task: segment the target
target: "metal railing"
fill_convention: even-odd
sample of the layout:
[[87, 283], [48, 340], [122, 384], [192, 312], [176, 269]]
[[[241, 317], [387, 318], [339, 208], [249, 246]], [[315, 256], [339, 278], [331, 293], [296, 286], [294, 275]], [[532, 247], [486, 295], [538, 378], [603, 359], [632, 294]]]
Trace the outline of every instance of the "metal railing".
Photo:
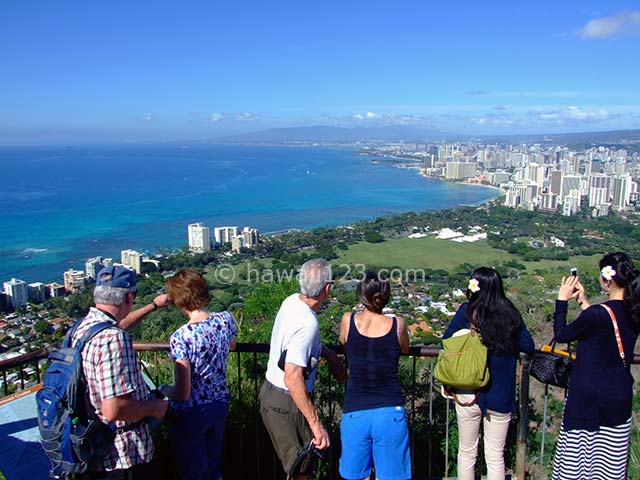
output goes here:
[[[410, 441], [414, 471], [416, 472], [416, 459], [426, 453], [426, 459], [414, 478], [434, 478], [434, 453], [442, 454], [440, 449], [435, 450], [434, 433], [436, 422], [434, 407], [436, 401], [442, 402], [435, 388], [433, 370], [439, 347], [415, 346], [404, 357], [409, 358], [410, 382], [405, 392], [409, 414]], [[254, 478], [277, 478], [277, 462], [269, 441], [260, 432], [262, 426], [258, 408], [258, 394], [264, 375], [264, 365], [260, 366], [259, 355], [265, 360], [270, 346], [265, 343], [238, 343], [233, 351], [235, 358], [230, 356], [228, 372], [233, 390], [232, 395], [237, 399], [249, 399], [255, 422], [255, 443], [256, 461]], [[527, 438], [529, 419], [529, 376], [530, 356], [521, 355], [518, 377], [518, 403], [515, 457], [513, 467], [513, 479], [524, 480], [527, 470]], [[25, 371], [32, 364], [35, 370], [32, 381], [40, 383], [42, 375], [42, 364], [50, 351], [46, 348], [0, 362], [0, 370], [3, 381], [3, 394], [9, 395], [8, 372], [14, 370], [20, 380], [14, 380], [14, 387], [20, 390], [28, 386]], [[170, 365], [168, 343], [155, 343], [135, 342], [133, 347], [144, 356], [150, 356], [149, 362], [142, 358], [144, 368], [156, 384], [163, 380], [162, 365]], [[316, 400], [316, 405], [329, 425], [336, 425], [336, 414], [340, 408], [340, 403], [335, 400], [339, 393], [336, 381], [326, 374], [322, 380], [327, 383], [324, 398]], [[418, 402], [422, 411], [426, 411], [427, 431], [426, 452], [421, 450], [416, 439], [416, 415]], [[445, 478], [449, 477], [449, 430], [450, 407], [448, 399], [446, 405], [445, 448], [443, 470], [437, 473]], [[267, 475], [259, 460], [263, 455], [265, 447], [270, 452], [272, 475]], [[336, 460], [331, 452], [328, 459], [329, 466], [328, 479], [338, 478]], [[418, 375], [417, 366], [419, 362], [427, 362], [422, 375]], [[631, 361], [635, 364], [640, 364], [640, 354], [636, 354]], [[250, 361], [243, 366], [243, 355], [250, 355]], [[420, 397], [419, 387], [427, 394]], [[342, 347], [333, 347], [340, 354]], [[251, 396], [246, 396], [249, 387]]]

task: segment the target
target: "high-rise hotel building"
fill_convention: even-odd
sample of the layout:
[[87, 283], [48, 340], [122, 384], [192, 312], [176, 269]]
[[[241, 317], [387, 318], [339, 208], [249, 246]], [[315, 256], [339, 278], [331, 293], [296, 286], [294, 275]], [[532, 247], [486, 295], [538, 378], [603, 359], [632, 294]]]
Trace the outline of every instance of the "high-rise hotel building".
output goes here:
[[216, 227], [214, 230], [214, 234], [215, 240], [217, 245], [221, 245], [225, 243], [230, 243], [232, 240], [232, 238], [238, 236], [239, 232], [238, 226], [227, 226], [223, 227]]
[[20, 308], [27, 305], [28, 299], [28, 284], [25, 282], [15, 278], [13, 278], [9, 281], [3, 283], [4, 292], [8, 297], [11, 306], [15, 309]]
[[134, 250], [129, 249], [121, 251], [121, 262], [126, 266], [132, 269], [138, 274], [142, 274], [142, 254]]
[[201, 223], [188, 224], [188, 235], [189, 249], [195, 253], [202, 253], [210, 251], [211, 249], [210, 229]]

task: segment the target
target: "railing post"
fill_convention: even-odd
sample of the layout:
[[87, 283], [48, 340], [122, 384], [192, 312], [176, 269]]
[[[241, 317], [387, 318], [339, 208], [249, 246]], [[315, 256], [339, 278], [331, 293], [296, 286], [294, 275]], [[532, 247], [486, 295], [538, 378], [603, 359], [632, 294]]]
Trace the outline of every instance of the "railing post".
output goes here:
[[428, 478], [432, 478], [432, 441], [433, 419], [433, 401], [434, 375], [433, 377], [434, 363], [435, 363], [433, 357], [430, 359], [429, 376], [429, 421], [428, 444]]
[[518, 401], [519, 415], [519, 419], [517, 431], [516, 463], [514, 473], [514, 480], [525, 480], [526, 470], [526, 444], [529, 418], [528, 414], [529, 392], [529, 373], [531, 357], [523, 353], [520, 357], [520, 388]]
[[159, 382], [159, 372], [158, 355], [157, 351], [153, 351], [153, 356], [155, 375], [155, 385], [158, 386]]
[[449, 431], [450, 401], [448, 397], [446, 400], [446, 415], [445, 438], [445, 473], [444, 478], [448, 480], [449, 464], [448, 466], [449, 460]]
[[242, 382], [241, 375], [241, 353], [240, 351], [236, 349], [237, 357], [237, 367], [238, 387], [238, 399], [242, 398], [242, 390], [241, 386]]
[[416, 455], [415, 444], [415, 408], [416, 386], [416, 366], [417, 358], [414, 354], [412, 357], [412, 382], [411, 405], [411, 436], [410, 440], [411, 450], [411, 458], [412, 466], [411, 464], [412, 471], [415, 471], [415, 459]]
[[253, 364], [254, 388], [255, 419], [256, 447], [257, 456], [256, 457], [256, 479], [260, 480], [262, 476], [261, 473], [261, 459], [260, 436], [260, 424], [261, 420], [258, 381], [258, 371], [257, 352], [254, 351], [252, 356]]

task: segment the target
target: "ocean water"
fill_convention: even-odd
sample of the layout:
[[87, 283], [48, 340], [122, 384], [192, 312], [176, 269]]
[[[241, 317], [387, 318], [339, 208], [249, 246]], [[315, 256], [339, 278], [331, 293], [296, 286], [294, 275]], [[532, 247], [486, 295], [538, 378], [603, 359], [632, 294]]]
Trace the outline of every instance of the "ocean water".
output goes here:
[[309, 228], [326, 225], [337, 225], [401, 212], [448, 208], [484, 202], [497, 194], [493, 189], [454, 184], [422, 178], [416, 171], [378, 163], [351, 150], [307, 147], [276, 147], [201, 144], [197, 145], [140, 145], [54, 148], [0, 148], [0, 282], [15, 277], [31, 282], [61, 279], [64, 270], [72, 267], [83, 269], [85, 259], [96, 255], [118, 258], [122, 249], [131, 248], [152, 253], [158, 248], [179, 248], [187, 243], [186, 224], [201, 221], [211, 228], [224, 225], [252, 226], [263, 232], [292, 228]]

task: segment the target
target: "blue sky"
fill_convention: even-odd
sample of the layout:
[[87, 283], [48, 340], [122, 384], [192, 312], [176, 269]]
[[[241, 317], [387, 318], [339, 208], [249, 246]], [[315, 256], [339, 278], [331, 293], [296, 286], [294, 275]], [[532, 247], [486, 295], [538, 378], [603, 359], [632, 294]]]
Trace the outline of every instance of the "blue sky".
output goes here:
[[355, 1], [171, 1], [104, 2], [4, 0], [0, 9], [0, 143], [197, 139], [274, 127], [323, 124], [341, 126], [406, 124], [455, 133], [519, 133], [582, 131], [640, 127], [640, 6], [635, 2], [556, 1], [521, 2]]

